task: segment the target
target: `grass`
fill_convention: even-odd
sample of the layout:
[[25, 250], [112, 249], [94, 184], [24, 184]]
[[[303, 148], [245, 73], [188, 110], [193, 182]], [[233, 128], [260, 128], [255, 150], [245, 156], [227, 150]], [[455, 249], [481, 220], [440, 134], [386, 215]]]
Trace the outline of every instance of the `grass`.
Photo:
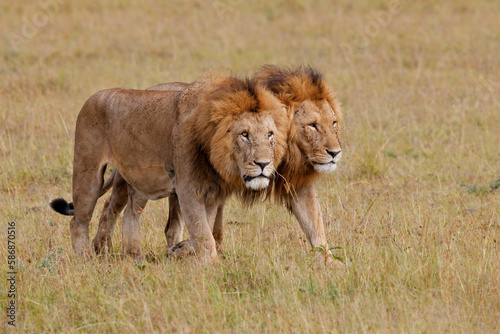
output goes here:
[[[500, 100], [498, 3], [491, 1], [401, 2], [389, 11], [389, 1], [348, 2], [304, 1], [251, 2], [218, 0], [211, 2], [145, 2], [118, 0], [102, 2], [66, 2], [44, 11], [46, 2], [23, 3], [12, 1], [0, 3], [2, 40], [0, 50], [0, 202], [3, 231], [0, 244], [6, 245], [8, 221], [16, 221], [18, 332], [133, 332], [246, 332], [316, 333], [321, 332], [469, 332], [497, 333], [500, 326], [500, 210], [498, 183], [500, 171]], [[346, 112], [343, 133], [344, 155], [338, 171], [317, 184], [329, 243], [342, 248], [333, 250], [349, 264], [343, 270], [319, 266], [297, 223], [283, 208], [269, 202], [245, 209], [234, 199], [225, 207], [225, 255], [218, 266], [204, 267], [191, 260], [173, 261], [165, 259], [164, 223], [168, 212], [166, 201], [150, 202], [142, 218], [143, 248], [150, 259], [139, 264], [121, 256], [121, 229], [118, 225], [111, 256], [82, 264], [73, 257], [67, 219], [50, 211], [48, 202], [58, 196], [70, 199], [74, 126], [79, 109], [88, 97], [100, 89], [118, 86], [141, 88], [168, 81], [192, 81], [209, 69], [251, 73], [264, 63], [293, 65], [308, 63], [322, 70], [336, 90]], [[7, 247], [0, 247], [3, 279], [7, 276]], [[91, 236], [95, 234], [101, 199], [94, 215]], [[0, 305], [7, 305], [9, 298], [2, 290]]]

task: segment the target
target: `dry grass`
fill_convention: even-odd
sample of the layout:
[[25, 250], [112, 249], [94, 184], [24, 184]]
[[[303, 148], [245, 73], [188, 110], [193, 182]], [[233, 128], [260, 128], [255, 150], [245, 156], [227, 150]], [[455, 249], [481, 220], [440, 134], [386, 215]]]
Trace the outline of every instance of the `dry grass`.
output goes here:
[[[500, 28], [498, 24], [499, 2], [489, 1], [394, 2], [384, 1], [348, 2], [306, 1], [246, 2], [238, 0], [141, 2], [132, 0], [92, 1], [63, 1], [56, 8], [50, 0], [29, 3], [10, 1], [0, 3], [2, 40], [0, 50], [0, 202], [3, 231], [0, 244], [6, 245], [7, 221], [17, 222], [19, 332], [179, 332], [289, 332], [304, 333], [333, 332], [499, 332], [500, 322], [500, 190], [492, 191], [494, 181], [500, 179]], [[267, 203], [246, 210], [233, 200], [226, 209], [225, 223], [227, 254], [219, 266], [203, 267], [192, 261], [169, 261], [164, 258], [165, 243], [163, 229], [167, 212], [166, 201], [151, 202], [142, 218], [143, 248], [156, 259], [138, 264], [120, 256], [120, 230], [115, 231], [115, 256], [82, 264], [75, 260], [71, 248], [67, 218], [49, 211], [48, 202], [59, 195], [70, 199], [74, 124], [80, 107], [93, 92], [115, 86], [142, 88], [161, 82], [193, 80], [207, 70], [231, 69], [239, 73], [250, 73], [265, 63], [294, 65], [306, 62], [322, 70], [336, 89], [345, 109], [344, 158], [339, 171], [318, 184], [330, 244], [344, 247], [337, 254], [346, 257], [349, 265], [345, 270], [317, 267], [296, 221], [283, 208]], [[51, 3], [50, 15], [44, 20], [43, 3]], [[6, 246], [0, 248], [1, 263], [7, 263]], [[9, 299], [2, 293], [0, 303], [4, 307]]]

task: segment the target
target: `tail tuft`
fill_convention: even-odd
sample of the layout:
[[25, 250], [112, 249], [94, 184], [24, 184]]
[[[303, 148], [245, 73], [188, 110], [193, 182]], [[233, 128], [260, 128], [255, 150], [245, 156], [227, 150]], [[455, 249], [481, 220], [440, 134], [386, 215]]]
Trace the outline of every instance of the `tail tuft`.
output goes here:
[[74, 214], [74, 207], [73, 203], [69, 203], [65, 200], [62, 198], [58, 198], [53, 200], [50, 204], [51, 208], [55, 211], [61, 214], [69, 216], [73, 216]]

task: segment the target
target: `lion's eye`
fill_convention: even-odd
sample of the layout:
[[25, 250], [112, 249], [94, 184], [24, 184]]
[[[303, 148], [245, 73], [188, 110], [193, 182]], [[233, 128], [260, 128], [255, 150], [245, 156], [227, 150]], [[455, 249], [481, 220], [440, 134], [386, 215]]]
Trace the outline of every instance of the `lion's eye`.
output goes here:
[[268, 133], [268, 137], [271, 138], [273, 135], [274, 134], [273, 131], [269, 131]]
[[307, 126], [309, 126], [315, 130], [318, 131], [317, 124], [316, 123], [312, 123]]
[[248, 138], [249, 135], [247, 131], [243, 131], [241, 134], [242, 137], [247, 138]]
[[337, 121], [334, 121], [333, 123], [333, 127], [336, 128], [337, 126]]

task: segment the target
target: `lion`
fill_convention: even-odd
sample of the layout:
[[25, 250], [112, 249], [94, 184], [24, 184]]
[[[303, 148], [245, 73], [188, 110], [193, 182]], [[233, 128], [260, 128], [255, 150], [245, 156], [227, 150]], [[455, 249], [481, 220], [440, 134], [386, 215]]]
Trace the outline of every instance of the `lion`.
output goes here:
[[328, 84], [320, 72], [308, 66], [303, 66], [293, 69], [275, 66], [264, 66], [255, 76], [257, 80], [274, 93], [287, 107], [289, 111], [294, 114], [288, 131], [287, 152], [282, 162], [277, 168], [277, 173], [283, 177], [273, 179], [272, 189], [274, 198], [286, 205], [290, 211], [294, 214], [313, 249], [323, 249], [322, 255], [326, 262], [333, 263], [334, 261], [328, 248], [320, 206], [314, 182], [318, 176], [335, 171], [342, 155], [340, 135], [340, 125], [342, 118], [341, 108], [332, 89]]
[[[89, 234], [89, 225], [96, 202], [108, 183], [126, 182], [127, 186], [127, 201], [122, 191], [107, 204], [101, 222], [126, 207], [123, 219], [123, 248], [125, 253], [134, 256], [141, 256], [139, 224], [140, 215], [149, 200], [164, 198], [175, 192], [179, 202], [179, 208], [190, 235], [189, 246], [201, 261], [218, 262], [215, 240], [212, 235], [213, 223], [219, 207], [230, 194], [236, 193], [249, 202], [264, 193], [285, 153], [289, 116], [284, 106], [275, 96], [256, 81], [211, 73], [182, 90], [172, 91], [142, 91], [118, 88], [100, 91], [87, 100], [79, 114], [76, 125], [73, 176], [73, 207], [63, 199], [55, 199], [50, 206], [59, 213], [73, 215], [70, 228], [73, 249], [77, 255], [91, 256]], [[113, 165], [116, 171], [111, 181], [104, 183], [103, 174], [108, 164]]]
[[[295, 216], [313, 249], [324, 249], [322, 255], [327, 262], [332, 263], [333, 259], [328, 248], [320, 206], [314, 182], [319, 175], [335, 171], [341, 156], [341, 143], [339, 135], [342, 114], [340, 106], [332, 90], [320, 72], [310, 67], [300, 67], [293, 69], [275, 66], [264, 66], [255, 76], [257, 80], [273, 92], [287, 107], [289, 113], [293, 118], [288, 130], [287, 151], [282, 162], [277, 168], [277, 177], [272, 180], [273, 186], [268, 188], [276, 200], [285, 204]], [[175, 198], [171, 198], [169, 216], [165, 231], [169, 246], [174, 245], [182, 236], [182, 220], [176, 205]], [[222, 249], [223, 232], [222, 227], [223, 205], [218, 210], [213, 229], [213, 234], [219, 249]], [[189, 84], [179, 85], [175, 82], [174, 85], [166, 84], [154, 86], [149, 89], [185, 89]], [[179, 252], [179, 245], [173, 250]]]

